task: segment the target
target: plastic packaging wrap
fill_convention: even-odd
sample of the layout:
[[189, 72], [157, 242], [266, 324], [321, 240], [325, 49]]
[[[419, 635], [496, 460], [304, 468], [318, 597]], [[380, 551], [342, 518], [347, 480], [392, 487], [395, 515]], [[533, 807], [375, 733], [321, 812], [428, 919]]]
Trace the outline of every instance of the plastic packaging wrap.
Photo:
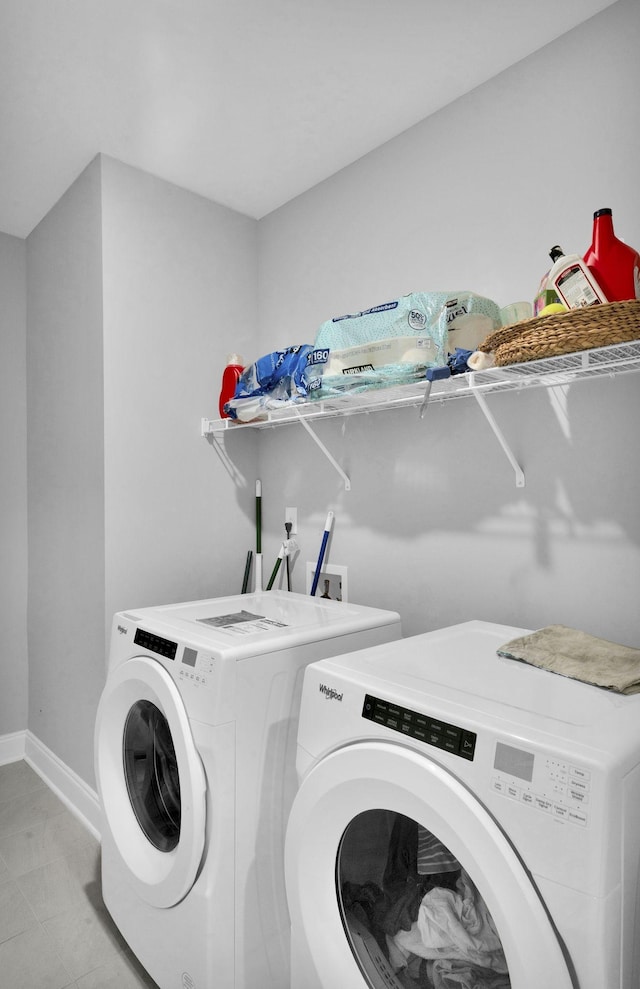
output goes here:
[[224, 407], [229, 417], [235, 420], [247, 422], [262, 417], [267, 412], [295, 402], [306, 401], [312, 392], [320, 387], [323, 370], [328, 357], [328, 351], [316, 348], [308, 344], [303, 344], [270, 353], [260, 358], [253, 364], [245, 368], [237, 383], [234, 396]]
[[501, 325], [499, 307], [491, 300], [467, 291], [459, 292], [413, 293], [361, 312], [334, 318], [323, 323], [316, 334], [315, 347], [330, 352], [320, 385], [309, 397], [322, 399], [422, 380], [427, 368], [446, 365], [449, 353], [454, 353], [459, 346], [473, 351], [487, 334]]

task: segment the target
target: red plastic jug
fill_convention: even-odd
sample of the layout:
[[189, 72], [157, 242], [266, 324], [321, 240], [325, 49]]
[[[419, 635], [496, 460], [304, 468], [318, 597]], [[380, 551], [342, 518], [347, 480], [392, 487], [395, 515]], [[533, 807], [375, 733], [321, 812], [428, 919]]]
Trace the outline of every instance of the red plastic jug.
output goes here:
[[592, 244], [585, 254], [583, 260], [591, 270], [610, 302], [640, 298], [640, 258], [638, 252], [616, 237], [613, 228], [612, 211], [609, 207], [595, 211], [593, 221], [593, 235]]
[[219, 397], [219, 413], [221, 418], [229, 418], [228, 414], [224, 410], [225, 404], [233, 398], [235, 393], [236, 385], [244, 369], [241, 356], [231, 353], [228, 357], [228, 362], [223, 371], [221, 389]]

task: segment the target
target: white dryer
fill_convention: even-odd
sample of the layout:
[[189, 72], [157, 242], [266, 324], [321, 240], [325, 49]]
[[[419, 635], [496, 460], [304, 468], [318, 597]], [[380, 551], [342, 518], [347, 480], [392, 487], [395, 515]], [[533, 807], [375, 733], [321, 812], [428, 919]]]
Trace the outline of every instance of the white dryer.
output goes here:
[[297, 765], [300, 783], [288, 824], [285, 847], [285, 877], [292, 927], [292, 989], [398, 989], [402, 987], [474, 989], [638, 989], [640, 978], [640, 695], [623, 696], [498, 656], [497, 649], [524, 630], [480, 622], [471, 622], [347, 656], [321, 661], [306, 670], [300, 717]]
[[284, 829], [296, 786], [295, 763], [297, 722], [303, 670], [313, 660], [399, 638], [401, 621], [396, 613], [279, 591], [274, 591], [119, 613], [114, 619], [106, 685], [99, 704], [95, 737], [95, 767], [102, 812], [102, 889], [104, 902], [131, 949], [162, 989], [282, 989], [289, 985], [289, 924], [283, 874]]

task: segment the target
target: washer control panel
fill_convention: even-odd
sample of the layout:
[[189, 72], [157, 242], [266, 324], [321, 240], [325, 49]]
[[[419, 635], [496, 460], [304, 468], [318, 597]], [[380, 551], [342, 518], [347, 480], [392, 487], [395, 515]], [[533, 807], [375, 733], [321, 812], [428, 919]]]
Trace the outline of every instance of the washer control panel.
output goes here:
[[586, 767], [553, 756], [533, 753], [498, 741], [496, 747], [491, 785], [493, 791], [540, 812], [553, 816], [556, 820], [586, 827], [589, 822], [590, 803], [592, 796], [592, 773]]
[[175, 659], [178, 647], [176, 643], [138, 627], [135, 633], [134, 640], [135, 644], [164, 657], [171, 660]]
[[477, 737], [475, 733], [464, 728], [444, 722], [434, 717], [401, 706], [389, 701], [367, 694], [364, 701], [362, 717], [432, 746], [442, 749], [472, 762], [474, 756]]
[[201, 652], [189, 647], [185, 646], [180, 667], [178, 671], [179, 680], [182, 682], [189, 682], [196, 686], [207, 686], [210, 681], [212, 681], [215, 668], [215, 658], [209, 654]]
[[138, 627], [135, 633], [134, 640], [135, 644], [172, 662], [165, 665], [179, 683], [189, 683], [195, 686], [204, 687], [213, 682], [213, 676], [215, 669], [215, 660], [213, 656], [190, 647], [184, 646]]

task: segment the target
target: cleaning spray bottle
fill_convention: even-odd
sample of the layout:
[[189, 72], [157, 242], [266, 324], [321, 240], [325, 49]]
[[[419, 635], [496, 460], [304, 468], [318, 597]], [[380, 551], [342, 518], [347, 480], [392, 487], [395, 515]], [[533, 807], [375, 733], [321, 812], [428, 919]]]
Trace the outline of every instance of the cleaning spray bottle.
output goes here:
[[640, 299], [640, 258], [637, 251], [616, 237], [613, 229], [612, 212], [611, 208], [604, 208], [596, 211], [593, 216], [593, 233], [592, 242], [583, 259], [605, 292], [610, 302]]
[[235, 353], [228, 354], [228, 362], [223, 372], [221, 389], [219, 399], [219, 413], [221, 418], [229, 418], [228, 413], [225, 412], [224, 407], [227, 402], [231, 400], [234, 396], [237, 383], [244, 369], [243, 360], [241, 356]]
[[608, 299], [592, 273], [581, 257], [575, 254], [565, 255], [560, 245], [556, 245], [549, 251], [553, 264], [547, 278], [547, 285], [553, 289], [561, 300], [569, 309], [587, 306], [595, 304], [606, 303]]

